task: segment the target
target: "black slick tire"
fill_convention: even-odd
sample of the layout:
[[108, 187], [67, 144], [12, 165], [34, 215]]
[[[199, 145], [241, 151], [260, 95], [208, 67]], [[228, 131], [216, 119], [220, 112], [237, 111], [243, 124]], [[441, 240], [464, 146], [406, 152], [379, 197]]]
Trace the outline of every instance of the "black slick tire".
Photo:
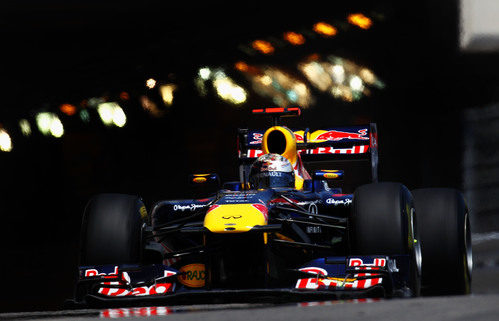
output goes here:
[[81, 232], [80, 265], [131, 264], [135, 264], [140, 263], [142, 255], [142, 232], [143, 218], [145, 211], [144, 205], [142, 201], [138, 196], [119, 194], [98, 194], [89, 201], [85, 209]]
[[415, 241], [417, 238], [416, 217], [411, 193], [405, 186], [399, 183], [384, 182], [364, 185], [357, 188], [354, 193], [351, 215], [349, 221], [349, 236], [352, 255], [400, 255], [409, 254], [411, 258], [408, 287], [412, 296], [418, 296], [420, 292], [421, 276], [421, 252], [419, 246]]
[[462, 194], [455, 189], [441, 188], [416, 189], [412, 192], [414, 196], [420, 234], [423, 260], [422, 275], [422, 294], [427, 295], [456, 295], [467, 294], [471, 292], [472, 261], [471, 234], [469, 212]]

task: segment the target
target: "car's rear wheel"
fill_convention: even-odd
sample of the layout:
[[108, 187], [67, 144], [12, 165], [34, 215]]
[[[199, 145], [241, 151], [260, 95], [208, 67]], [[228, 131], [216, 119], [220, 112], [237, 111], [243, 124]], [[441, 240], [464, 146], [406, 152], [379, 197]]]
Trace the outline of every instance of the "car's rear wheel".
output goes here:
[[448, 295], [467, 294], [471, 292], [472, 261], [471, 232], [469, 214], [465, 201], [461, 193], [455, 189], [439, 188], [429, 188], [425, 189], [419, 189], [412, 192], [414, 196], [420, 234], [423, 260], [422, 291], [424, 295]]
[[143, 217], [145, 213], [145, 208], [141, 199], [137, 196], [118, 194], [98, 194], [89, 201], [85, 209], [82, 226], [81, 235], [81, 242], [80, 265], [129, 264], [140, 263], [142, 254], [142, 233]]
[[418, 233], [412, 195], [406, 187], [399, 183], [386, 183], [369, 184], [358, 187], [354, 192], [353, 203], [349, 224], [349, 230], [351, 253], [355, 255], [399, 255], [410, 254], [411, 260], [408, 287], [412, 296], [418, 296], [420, 292], [421, 276], [421, 253], [418, 241]]

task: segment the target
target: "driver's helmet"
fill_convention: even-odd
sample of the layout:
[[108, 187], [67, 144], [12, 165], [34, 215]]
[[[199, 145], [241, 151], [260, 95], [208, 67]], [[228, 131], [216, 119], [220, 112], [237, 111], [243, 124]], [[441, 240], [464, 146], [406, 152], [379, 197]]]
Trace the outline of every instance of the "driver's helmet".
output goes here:
[[249, 179], [250, 186], [254, 189], [262, 189], [278, 187], [288, 187], [293, 188], [295, 185], [295, 177], [293, 167], [288, 159], [278, 154], [269, 153], [261, 156], [253, 163], [250, 170]]

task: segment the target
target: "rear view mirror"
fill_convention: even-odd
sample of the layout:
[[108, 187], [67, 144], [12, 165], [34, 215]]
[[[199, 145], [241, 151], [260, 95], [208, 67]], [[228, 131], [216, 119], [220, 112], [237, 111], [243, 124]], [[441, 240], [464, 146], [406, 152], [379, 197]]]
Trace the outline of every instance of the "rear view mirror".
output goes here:
[[193, 174], [189, 175], [189, 179], [191, 184], [196, 185], [210, 185], [214, 184], [220, 187], [220, 179], [217, 173], [210, 173], [208, 174]]
[[314, 172], [313, 177], [314, 180], [339, 180], [343, 179], [344, 174], [344, 170], [319, 170]]

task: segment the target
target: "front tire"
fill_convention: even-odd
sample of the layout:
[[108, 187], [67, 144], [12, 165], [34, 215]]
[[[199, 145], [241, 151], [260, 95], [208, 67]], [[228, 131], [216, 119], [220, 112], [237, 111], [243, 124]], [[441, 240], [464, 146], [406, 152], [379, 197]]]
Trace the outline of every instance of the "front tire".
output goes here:
[[408, 254], [411, 258], [408, 286], [412, 296], [420, 295], [421, 277], [421, 251], [417, 242], [418, 234], [413, 199], [412, 195], [406, 187], [399, 183], [374, 183], [361, 186], [355, 190], [351, 215], [349, 222], [351, 253], [355, 255], [399, 255]]
[[136, 264], [141, 262], [142, 256], [142, 233], [143, 217], [145, 213], [145, 207], [142, 201], [138, 196], [119, 194], [98, 194], [89, 201], [85, 209], [81, 233], [81, 242], [80, 265], [131, 264]]
[[423, 260], [422, 281], [424, 295], [452, 295], [469, 294], [471, 290], [472, 262], [471, 234], [469, 214], [464, 198], [458, 190], [444, 188], [428, 188], [413, 191], [418, 219], [418, 223], [420, 234]]

